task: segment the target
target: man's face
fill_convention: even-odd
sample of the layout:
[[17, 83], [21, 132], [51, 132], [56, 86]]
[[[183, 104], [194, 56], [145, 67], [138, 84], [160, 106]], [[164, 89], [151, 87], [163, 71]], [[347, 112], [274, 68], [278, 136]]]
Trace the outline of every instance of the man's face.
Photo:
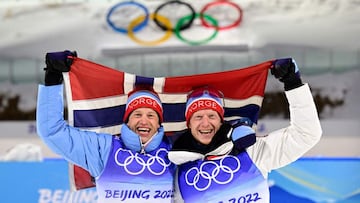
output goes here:
[[189, 123], [189, 127], [194, 138], [198, 141], [203, 144], [209, 144], [216, 133], [220, 128], [221, 124], [221, 119], [219, 115], [216, 111], [210, 109], [206, 109], [204, 110], [200, 110], [194, 113], [190, 119]]
[[129, 120], [127, 124], [131, 130], [132, 130], [137, 134], [140, 136], [142, 143], [146, 143], [157, 131], [160, 126], [159, 122], [159, 118], [157, 114], [153, 109], [149, 108], [138, 108], [131, 113], [129, 117]]

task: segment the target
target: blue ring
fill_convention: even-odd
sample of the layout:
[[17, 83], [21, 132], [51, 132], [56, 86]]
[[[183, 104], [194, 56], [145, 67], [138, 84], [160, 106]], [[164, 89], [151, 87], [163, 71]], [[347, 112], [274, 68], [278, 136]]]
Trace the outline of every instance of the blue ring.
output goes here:
[[116, 9], [119, 7], [131, 5], [133, 5], [137, 6], [143, 10], [144, 10], [145, 14], [145, 18], [143, 22], [134, 27], [133, 32], [137, 32], [143, 29], [147, 24], [149, 20], [149, 12], [147, 8], [143, 5], [139, 3], [131, 1], [127, 2], [122, 2], [115, 5], [110, 9], [106, 17], [107, 22], [115, 31], [127, 34], [128, 32], [127, 28], [116, 27], [112, 21], [111, 22], [110, 17], [115, 10]]

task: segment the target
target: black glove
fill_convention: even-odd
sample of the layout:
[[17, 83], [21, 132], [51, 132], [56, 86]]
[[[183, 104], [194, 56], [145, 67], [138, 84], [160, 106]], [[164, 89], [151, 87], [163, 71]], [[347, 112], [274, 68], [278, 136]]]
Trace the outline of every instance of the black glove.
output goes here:
[[72, 52], [67, 50], [66, 51], [60, 52], [55, 52], [47, 53], [45, 59], [46, 64], [46, 68], [44, 68], [45, 72], [45, 85], [48, 86], [61, 84], [63, 80], [62, 72], [68, 72], [70, 71], [70, 67], [73, 61], [73, 58], [67, 56], [77, 57], [77, 55], [76, 51]]
[[297, 67], [296, 61], [291, 58], [285, 58], [283, 59], [278, 59], [274, 61], [270, 70], [272, 75], [273, 75], [282, 82], [284, 83], [284, 87], [285, 91], [294, 89], [303, 85], [303, 84], [300, 77], [300, 73]]
[[250, 119], [246, 118], [242, 118], [231, 123], [233, 130], [231, 136], [231, 138], [236, 148], [237, 149], [241, 151], [249, 147], [255, 143], [256, 141], [256, 135], [254, 129], [252, 129], [252, 122]]

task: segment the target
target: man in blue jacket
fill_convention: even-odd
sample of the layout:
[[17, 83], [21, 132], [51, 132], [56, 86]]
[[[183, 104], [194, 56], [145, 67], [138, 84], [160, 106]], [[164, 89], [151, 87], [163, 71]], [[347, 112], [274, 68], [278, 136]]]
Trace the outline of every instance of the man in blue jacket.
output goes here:
[[68, 161], [85, 169], [95, 178], [99, 202], [172, 202], [174, 166], [166, 156], [171, 147], [170, 143], [164, 133], [161, 123], [163, 119], [163, 110], [161, 102], [158, 96], [151, 87], [137, 87], [129, 94], [120, 135], [115, 135], [82, 130], [69, 126], [63, 117], [63, 82], [62, 72], [70, 71], [72, 60], [76, 56], [76, 52], [66, 51], [62, 52], [46, 53], [45, 85], [39, 85], [37, 108], [37, 126], [38, 134], [48, 147]]

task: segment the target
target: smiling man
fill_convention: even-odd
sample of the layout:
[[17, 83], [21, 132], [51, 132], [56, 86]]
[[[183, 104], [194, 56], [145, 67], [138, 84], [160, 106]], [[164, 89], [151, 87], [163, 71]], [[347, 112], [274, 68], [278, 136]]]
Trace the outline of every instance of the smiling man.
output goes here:
[[143, 86], [141, 87], [137, 87], [136, 89], [129, 93], [129, 97], [126, 106], [125, 114], [123, 119], [126, 124], [125, 128], [127, 128], [134, 132], [136, 135], [131, 134], [127, 133], [122, 136], [124, 143], [132, 147], [138, 152], [145, 153], [151, 145], [149, 146], [150, 143], [160, 142], [163, 139], [158, 139], [158, 137], [163, 137], [163, 130], [160, 124], [163, 120], [163, 111], [161, 102], [157, 94], [149, 87]]
[[37, 131], [42, 140], [46, 143], [48, 147], [68, 161], [85, 169], [95, 178], [98, 197], [98, 202], [117, 202], [121, 201], [128, 202], [173, 202], [173, 177], [175, 170], [175, 165], [171, 163], [167, 156], [171, 146], [169, 138], [164, 135], [164, 130], [161, 124], [163, 120], [163, 110], [161, 102], [157, 94], [151, 86], [139, 86], [129, 93], [124, 115], [122, 128], [117, 136], [106, 133], [99, 133], [76, 128], [67, 124], [63, 117], [63, 83], [62, 72], [70, 71], [72, 60], [76, 58], [76, 53], [65, 51], [46, 54], [45, 85], [39, 85], [37, 109]]
[[256, 137], [253, 128], [253, 122], [248, 118], [242, 118], [230, 122], [224, 120], [224, 97], [221, 92], [211, 87], [198, 87], [188, 94], [185, 113], [188, 129], [178, 137], [168, 155], [170, 160], [178, 166], [175, 181], [175, 201], [190, 203], [249, 202], [270, 203], [270, 195], [267, 177], [270, 171], [287, 165], [295, 161], [316, 144], [320, 139], [322, 132], [315, 104], [308, 84], [303, 84], [295, 62], [292, 58], [274, 60], [271, 73], [284, 84], [285, 94], [289, 103], [290, 117], [291, 122], [288, 127], [274, 131], [263, 137]]
[[194, 138], [200, 143], [206, 145], [210, 144], [211, 141], [217, 131], [219, 130], [221, 125], [222, 125], [224, 113], [223, 104], [223, 98], [222, 93], [212, 88], [208, 87], [203, 87], [194, 90], [188, 94], [185, 117], [186, 117], [187, 125], [190, 130]]

